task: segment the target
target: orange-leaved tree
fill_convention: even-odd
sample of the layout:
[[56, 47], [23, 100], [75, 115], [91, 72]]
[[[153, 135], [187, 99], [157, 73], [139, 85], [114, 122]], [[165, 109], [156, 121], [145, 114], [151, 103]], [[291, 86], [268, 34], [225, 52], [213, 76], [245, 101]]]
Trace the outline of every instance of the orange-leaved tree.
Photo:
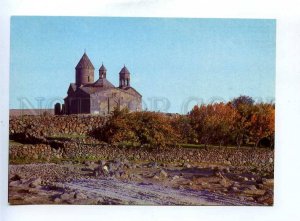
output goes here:
[[103, 141], [114, 144], [126, 144], [132, 146], [140, 146], [146, 144], [152, 147], [164, 147], [170, 144], [175, 144], [178, 140], [178, 136], [172, 126], [170, 117], [165, 114], [146, 111], [128, 113], [130, 112], [126, 109], [121, 110], [114, 110], [112, 114], [103, 126], [93, 131], [92, 135], [97, 138]]
[[195, 106], [189, 114], [191, 120], [191, 124], [198, 136], [198, 138], [202, 143], [206, 145], [210, 143], [220, 144], [228, 144], [230, 135], [232, 133], [234, 124], [233, 124], [237, 114], [235, 110], [231, 105], [222, 103], [211, 104], [205, 105]]
[[257, 147], [259, 143], [262, 138], [268, 138], [271, 142], [271, 144], [274, 139], [275, 127], [275, 110], [274, 105], [265, 103], [259, 103], [261, 104], [256, 104], [252, 115], [250, 121], [250, 126], [249, 131], [251, 138], [255, 143], [255, 147]]

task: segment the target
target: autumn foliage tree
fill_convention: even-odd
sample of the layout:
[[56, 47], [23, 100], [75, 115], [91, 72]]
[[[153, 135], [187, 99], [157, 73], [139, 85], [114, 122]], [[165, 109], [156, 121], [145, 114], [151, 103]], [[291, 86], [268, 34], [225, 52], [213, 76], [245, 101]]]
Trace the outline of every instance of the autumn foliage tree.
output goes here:
[[239, 147], [243, 144], [247, 143], [249, 139], [250, 135], [251, 120], [255, 107], [252, 102], [241, 102], [235, 103], [236, 99], [235, 98], [231, 104], [237, 113], [234, 122], [233, 120], [233, 125], [234, 129], [232, 133], [233, 138], [238, 147]]
[[194, 128], [192, 127], [191, 122], [191, 118], [186, 115], [176, 115], [171, 118], [171, 124], [175, 131], [180, 141], [180, 143], [198, 143], [198, 139], [197, 134]]
[[272, 144], [274, 139], [275, 127], [275, 110], [273, 106], [274, 105], [262, 103], [256, 105], [254, 111], [255, 112], [251, 115], [249, 132], [252, 139], [255, 143], [256, 148], [262, 138], [266, 138], [270, 139], [271, 146]]
[[153, 147], [164, 147], [170, 144], [175, 144], [178, 140], [178, 135], [175, 131], [171, 124], [171, 119], [166, 115], [162, 113], [158, 113], [146, 111], [129, 113], [127, 109], [120, 110], [116, 109], [109, 118], [106, 123], [102, 127], [98, 128], [92, 132], [93, 136], [103, 141], [114, 144], [125, 144], [133, 146], [140, 146], [145, 145]]
[[251, 97], [245, 96], [240, 96], [225, 104], [223, 103], [218, 103], [205, 105], [203, 104], [199, 106], [196, 105], [188, 115], [192, 127], [196, 132], [198, 143], [201, 143], [205, 145], [211, 144], [226, 145], [230, 144], [239, 146], [244, 145], [248, 145], [254, 143], [256, 148], [264, 137], [270, 141], [271, 147], [274, 140], [274, 133], [275, 107], [273, 104], [263, 103], [254, 103], [254, 101]]
[[189, 116], [191, 119], [191, 124], [193, 128], [194, 128], [198, 135], [198, 140], [206, 145], [210, 143], [227, 144], [229, 140], [229, 135], [233, 130], [233, 122], [236, 116], [236, 112], [230, 105], [222, 103], [218, 103], [216, 104], [211, 104], [207, 105], [195, 106], [189, 114]]

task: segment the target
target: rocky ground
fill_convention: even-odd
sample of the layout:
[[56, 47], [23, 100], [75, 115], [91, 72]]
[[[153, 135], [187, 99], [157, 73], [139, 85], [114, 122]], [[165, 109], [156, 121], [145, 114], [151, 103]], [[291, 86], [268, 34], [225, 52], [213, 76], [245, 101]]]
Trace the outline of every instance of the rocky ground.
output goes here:
[[168, 205], [273, 205], [273, 192], [274, 150], [263, 148], [239, 148], [213, 147], [205, 148], [200, 145], [170, 146], [163, 148], [159, 148], [143, 145], [136, 147], [127, 146], [123, 144], [116, 145], [103, 142], [90, 135], [92, 131], [104, 124], [107, 118], [98, 116], [87, 115], [51, 116], [32, 116], [10, 117], [9, 176], [9, 204], [101, 204]]
[[73, 161], [62, 161], [58, 163], [38, 163], [9, 165], [9, 204], [89, 204], [110, 205], [114, 204], [131, 205], [273, 205], [273, 170], [269, 167], [262, 166], [243, 165], [207, 163], [181, 162], [158, 163], [154, 161], [145, 161], [129, 160], [125, 158], [118, 158], [111, 160], [86, 161], [81, 163]]

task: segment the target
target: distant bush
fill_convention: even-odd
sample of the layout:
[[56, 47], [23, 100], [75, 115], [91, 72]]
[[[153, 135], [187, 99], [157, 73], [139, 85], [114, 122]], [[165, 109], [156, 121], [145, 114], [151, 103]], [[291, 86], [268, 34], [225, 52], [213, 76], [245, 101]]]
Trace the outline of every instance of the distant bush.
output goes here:
[[92, 136], [100, 140], [113, 144], [118, 144], [122, 143], [129, 144], [133, 146], [139, 146], [164, 147], [170, 144], [174, 144], [178, 141], [179, 137], [174, 129], [171, 124], [171, 118], [162, 113], [148, 112], [149, 111], [135, 112], [129, 113], [127, 109], [121, 110], [114, 110], [112, 114], [103, 126], [96, 129], [92, 132]]

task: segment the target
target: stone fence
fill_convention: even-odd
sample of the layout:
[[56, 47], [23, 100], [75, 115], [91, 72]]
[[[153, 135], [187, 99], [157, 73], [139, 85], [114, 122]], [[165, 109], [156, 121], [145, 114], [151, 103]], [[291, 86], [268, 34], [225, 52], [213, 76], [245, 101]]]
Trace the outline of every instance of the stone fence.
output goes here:
[[269, 149], [245, 148], [238, 149], [234, 148], [222, 148], [194, 149], [171, 147], [170, 148], [153, 150], [141, 147], [139, 148], [130, 148], [113, 146], [99, 141], [85, 135], [97, 128], [102, 126], [107, 118], [99, 116], [87, 115], [78, 115], [58, 116], [52, 115], [50, 116], [29, 116], [11, 117], [9, 129], [10, 131], [10, 138], [21, 143], [11, 142], [9, 149], [10, 160], [26, 159], [27, 160], [43, 160], [50, 161], [54, 159], [63, 159], [67, 160], [82, 159], [95, 160], [103, 158], [105, 159], [126, 158], [132, 160], [183, 163], [187, 162], [192, 164], [201, 162], [204, 163], [209, 163], [241, 165], [256, 165], [267, 166], [269, 170], [273, 168], [274, 151]]
[[10, 145], [10, 160], [15, 161], [13, 160], [23, 159], [35, 161], [50, 161], [58, 159], [63, 160], [77, 160], [81, 161], [86, 160], [90, 160], [95, 161], [101, 159], [123, 159], [125, 158], [129, 160], [150, 162], [173, 163], [178, 164], [188, 163], [192, 165], [196, 165], [199, 163], [242, 166], [255, 166], [265, 170], [272, 171], [274, 167], [273, 168], [274, 151], [269, 149], [250, 149], [243, 148], [239, 149], [223, 148], [209, 148], [208, 150], [202, 149], [192, 149], [173, 147], [162, 149], [130, 148], [113, 146], [105, 143], [89, 144], [71, 141], [61, 142], [61, 146], [57, 148], [54, 148], [49, 145], [43, 144]]
[[37, 137], [58, 136], [63, 134], [66, 135], [84, 135], [96, 128], [102, 126], [105, 121], [105, 117], [89, 115], [68, 115], [62, 116], [49, 115], [45, 116], [26, 116], [10, 117], [10, 122], [9, 128], [10, 136], [12, 136], [23, 133], [31, 134], [33, 137]]

